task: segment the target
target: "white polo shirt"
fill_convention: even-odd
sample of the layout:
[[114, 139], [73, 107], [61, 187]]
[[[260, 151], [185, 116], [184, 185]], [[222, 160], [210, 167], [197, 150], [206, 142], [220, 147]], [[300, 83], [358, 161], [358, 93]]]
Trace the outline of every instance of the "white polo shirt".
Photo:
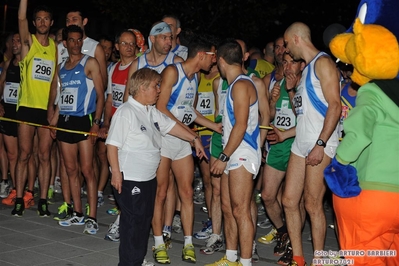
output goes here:
[[112, 145], [118, 147], [118, 157], [120, 169], [124, 176], [124, 180], [138, 181], [139, 182], [148, 181], [155, 178], [157, 169], [160, 161], [161, 156], [160, 151], [162, 142], [161, 135], [164, 136], [175, 126], [176, 122], [162, 113], [153, 106], [145, 106], [138, 102], [129, 95], [128, 101], [121, 105], [117, 110], [112, 118], [110, 127], [106, 141], [106, 145]]

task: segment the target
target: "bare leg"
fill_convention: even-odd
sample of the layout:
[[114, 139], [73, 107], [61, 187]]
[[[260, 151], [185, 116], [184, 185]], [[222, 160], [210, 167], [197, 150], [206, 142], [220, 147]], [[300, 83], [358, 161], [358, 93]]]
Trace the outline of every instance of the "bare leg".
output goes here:
[[285, 188], [282, 200], [284, 208], [286, 221], [288, 232], [292, 246], [294, 256], [303, 256], [302, 241], [301, 234], [302, 226], [301, 219], [300, 202], [303, 192], [304, 187], [305, 171], [305, 158], [300, 157], [292, 153], [291, 153], [286, 174], [286, 179]]
[[[219, 177], [212, 176], [212, 190], [211, 209], [208, 211], [211, 211], [212, 223], [212, 230], [214, 234], [216, 234], [220, 235], [222, 232], [222, 218], [221, 197], [221, 178]], [[210, 162], [211, 166], [216, 159], [217, 158], [211, 157]]]
[[[223, 173], [221, 177], [220, 187], [221, 195], [220, 193], [221, 199], [221, 205], [223, 216], [223, 221], [225, 236], [226, 246], [226, 250], [238, 250], [238, 231], [237, 224], [233, 215], [232, 207], [231, 205], [229, 185], [230, 181], [229, 176]], [[249, 210], [248, 213], [249, 215]]]
[[97, 156], [99, 164], [99, 174], [98, 187], [98, 191], [104, 191], [106, 185], [108, 181], [109, 176], [109, 172], [106, 148], [105, 142], [100, 140], [96, 143], [97, 149]]
[[22, 198], [26, 181], [27, 181], [28, 169], [28, 163], [29, 159], [32, 155], [33, 147], [33, 138], [35, 131], [35, 127], [27, 125], [21, 124], [18, 127], [18, 158], [16, 166], [16, 184], [17, 198]]
[[18, 154], [18, 139], [15, 137], [4, 135], [4, 143], [7, 151], [7, 155], [9, 163], [9, 168], [10, 174], [12, 181], [13, 186], [15, 187], [16, 182], [15, 177], [15, 170], [17, 162]]
[[238, 168], [230, 171], [229, 176], [229, 187], [231, 204], [234, 218], [236, 222], [238, 231], [238, 236], [240, 247], [240, 257], [243, 259], [248, 259], [252, 258], [252, 248], [254, 236], [254, 227], [250, 212], [252, 195], [253, 195], [253, 188], [254, 184], [252, 179], [253, 175], [246, 170], [244, 166]]
[[38, 173], [40, 188], [40, 199], [47, 199], [47, 195], [49, 186], [51, 171], [50, 154], [51, 156], [51, 147], [53, 140], [50, 135], [50, 130], [42, 128], [37, 128], [38, 144], [38, 152], [39, 166]]
[[201, 160], [199, 163], [201, 174], [202, 172], [202, 177], [204, 186], [205, 194], [205, 203], [208, 210], [208, 217], [211, 218], [212, 218], [212, 213], [211, 208], [212, 208], [211, 204], [212, 192], [212, 184], [211, 179], [210, 166], [207, 160]]
[[194, 166], [192, 154], [181, 159], [172, 162], [172, 169], [174, 173], [181, 202], [181, 218], [183, 229], [184, 236], [192, 236], [193, 234], [194, 211], [193, 194], [193, 189], [192, 185], [194, 177], [193, 173], [194, 171]]
[[278, 201], [278, 192], [280, 191], [281, 185], [285, 175], [285, 172], [276, 169], [268, 165], [265, 165], [264, 169], [262, 191], [262, 196], [268, 216], [271, 220], [276, 228], [279, 228], [283, 226], [283, 212], [282, 207]]
[[164, 207], [169, 181], [169, 173], [171, 165], [171, 159], [161, 156], [161, 160], [157, 172], [157, 189], [154, 208], [154, 213], [152, 221], [152, 228], [154, 236], [162, 236], [162, 230], [164, 214]]
[[326, 189], [324, 181], [324, 176], [323, 172], [326, 167], [330, 164], [331, 158], [324, 154], [324, 158], [320, 164], [316, 166], [306, 166], [306, 172], [304, 192], [304, 200], [306, 211], [308, 212], [311, 222], [312, 239], [314, 250], [324, 250], [324, 245], [326, 230], [326, 220], [324, 212], [323, 204], [323, 200]]
[[177, 202], [178, 197], [177, 196], [177, 191], [173, 173], [172, 170], [169, 170], [169, 175], [168, 177], [169, 179], [166, 198], [165, 202], [164, 209], [163, 225], [171, 226], [173, 221], [174, 213]]
[[9, 164], [6, 149], [5, 150], [4, 137], [2, 137], [6, 135], [0, 134], [0, 164], [1, 170], [2, 180], [7, 180], [8, 178], [8, 174], [9, 168], [8, 166]]
[[87, 197], [88, 202], [90, 207], [88, 216], [92, 218], [96, 218], [97, 210], [97, 189], [98, 185], [97, 178], [95, 174], [95, 168], [93, 164], [93, 158], [94, 148], [92, 144], [90, 139], [86, 139], [88, 140], [81, 141], [77, 143], [78, 148], [79, 152], [79, 159], [80, 169], [86, 181]]

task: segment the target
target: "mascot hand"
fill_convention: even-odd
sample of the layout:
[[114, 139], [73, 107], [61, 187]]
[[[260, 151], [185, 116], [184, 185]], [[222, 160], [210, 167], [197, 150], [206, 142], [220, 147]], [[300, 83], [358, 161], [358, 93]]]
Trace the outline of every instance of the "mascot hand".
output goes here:
[[356, 196], [360, 194], [361, 189], [358, 181], [356, 168], [351, 165], [344, 165], [338, 162], [334, 156], [331, 164], [324, 169], [324, 174], [326, 182], [331, 191], [338, 196], [344, 198], [352, 197]]

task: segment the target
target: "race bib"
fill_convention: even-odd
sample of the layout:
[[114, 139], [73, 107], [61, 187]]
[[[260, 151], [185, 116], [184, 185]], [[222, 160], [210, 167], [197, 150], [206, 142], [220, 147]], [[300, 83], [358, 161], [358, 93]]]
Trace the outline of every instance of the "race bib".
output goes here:
[[49, 82], [51, 81], [52, 73], [54, 65], [54, 61], [38, 58], [34, 58], [33, 61], [32, 73], [32, 77], [34, 80], [38, 80], [42, 81]]
[[176, 118], [186, 125], [188, 125], [192, 123], [198, 117], [191, 106], [183, 105], [179, 105], [181, 106], [177, 106], [177, 113]]
[[302, 97], [300, 94], [296, 94], [292, 101], [292, 103], [295, 109], [297, 117], [298, 116], [303, 115], [303, 112]]
[[69, 87], [62, 90], [61, 93], [59, 104], [60, 111], [76, 112], [77, 108], [77, 102], [78, 88], [73, 88]]
[[3, 94], [3, 98], [5, 103], [12, 104], [17, 104], [18, 95], [19, 83], [7, 82], [6, 81]]
[[125, 90], [125, 85], [118, 84], [114, 84], [113, 82], [112, 87], [112, 100], [113, 98], [112, 105], [113, 107], [118, 108], [123, 102], [123, 98]]
[[289, 101], [287, 100], [282, 100], [281, 104], [281, 108], [276, 109], [276, 112], [274, 120], [274, 124], [278, 129], [282, 129], [286, 130], [291, 128], [295, 125], [295, 121], [296, 117], [292, 111], [289, 107]]
[[205, 116], [214, 114], [214, 107], [215, 105], [214, 96], [212, 92], [199, 92], [198, 95], [198, 101], [196, 109], [198, 110], [198, 112]]

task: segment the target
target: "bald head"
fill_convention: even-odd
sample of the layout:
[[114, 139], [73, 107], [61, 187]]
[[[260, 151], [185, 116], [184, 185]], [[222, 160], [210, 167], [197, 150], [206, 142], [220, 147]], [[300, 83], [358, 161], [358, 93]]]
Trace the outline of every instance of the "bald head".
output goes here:
[[305, 41], [311, 41], [311, 35], [310, 28], [305, 24], [301, 22], [295, 22], [288, 27], [284, 35], [287, 36], [291, 37], [294, 36], [294, 35], [299, 37]]

